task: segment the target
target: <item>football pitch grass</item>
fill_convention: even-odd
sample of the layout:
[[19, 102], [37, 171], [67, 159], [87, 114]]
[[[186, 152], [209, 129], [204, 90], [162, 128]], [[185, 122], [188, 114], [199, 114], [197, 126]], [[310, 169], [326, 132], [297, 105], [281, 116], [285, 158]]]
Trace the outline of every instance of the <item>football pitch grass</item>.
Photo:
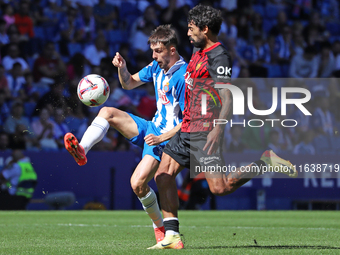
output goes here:
[[155, 244], [154, 236], [150, 220], [143, 211], [26, 211], [24, 212], [0, 212], [0, 254], [99, 254], [224, 254], [340, 254], [340, 213], [336, 211], [179, 211], [180, 229], [185, 239], [185, 249], [179, 251], [169, 250], [157, 251], [145, 249]]

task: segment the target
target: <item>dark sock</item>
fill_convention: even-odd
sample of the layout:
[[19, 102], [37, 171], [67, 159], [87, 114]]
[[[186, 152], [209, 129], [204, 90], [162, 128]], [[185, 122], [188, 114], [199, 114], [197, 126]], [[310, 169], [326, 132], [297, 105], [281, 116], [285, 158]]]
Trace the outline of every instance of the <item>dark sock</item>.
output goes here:
[[165, 231], [170, 230], [177, 232], [179, 232], [179, 221], [177, 220], [167, 220], [169, 221], [165, 221], [163, 222], [165, 230]]
[[263, 166], [266, 166], [265, 162], [261, 160], [258, 160], [254, 162], [259, 168], [259, 174], [257, 175], [263, 174]]

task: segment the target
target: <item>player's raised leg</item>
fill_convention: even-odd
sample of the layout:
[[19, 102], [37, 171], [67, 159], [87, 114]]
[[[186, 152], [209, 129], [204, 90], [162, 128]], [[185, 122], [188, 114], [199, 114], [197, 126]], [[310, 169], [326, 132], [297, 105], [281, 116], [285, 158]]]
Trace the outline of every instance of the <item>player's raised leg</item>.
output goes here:
[[215, 195], [223, 196], [231, 193], [235, 191], [240, 187], [250, 180], [256, 176], [263, 174], [267, 172], [273, 172], [282, 173], [294, 178], [299, 174], [293, 164], [289, 161], [283, 159], [278, 156], [271, 150], [266, 150], [262, 155], [260, 159], [249, 165], [238, 168], [235, 171], [225, 175], [225, 173], [217, 172], [209, 173], [211, 172], [206, 172], [205, 175], [211, 192]]
[[180, 237], [179, 230], [179, 222], [177, 217], [177, 213], [179, 205], [176, 182], [175, 178], [179, 172], [184, 168], [167, 154], [163, 152], [162, 160], [157, 171], [155, 175], [155, 181], [156, 181], [160, 196], [160, 201], [164, 219], [164, 225], [166, 233], [164, 239], [160, 242], [153, 246], [147, 249], [183, 249], [184, 247]]
[[142, 204], [143, 208], [153, 222], [153, 226], [155, 234], [156, 241], [159, 242], [163, 240], [165, 231], [164, 229], [162, 216], [159, 207], [157, 200], [157, 196], [152, 188], [148, 186], [148, 182], [152, 179], [159, 165], [159, 161], [150, 155], [145, 155], [136, 168], [131, 178], [131, 186], [134, 192], [137, 196]]
[[76, 137], [71, 133], [67, 133], [64, 138], [65, 147], [68, 151], [74, 158], [78, 165], [85, 165], [87, 161], [86, 155], [91, 148], [97, 143], [103, 139], [108, 130], [110, 126], [114, 128], [127, 138], [130, 139], [138, 135], [139, 134], [137, 125], [130, 115], [125, 112], [120, 110], [113, 107], [103, 107], [98, 114], [89, 127], [88, 127], [79, 143]]
[[[234, 172], [230, 172], [227, 176], [224, 172], [205, 172], [205, 176], [209, 186], [210, 191], [215, 195], [222, 196], [232, 193], [247, 182], [259, 174], [259, 169], [258, 165], [265, 165], [264, 162], [257, 161], [257, 162], [246, 166], [242, 166], [242, 168], [237, 168]], [[254, 171], [242, 171], [247, 168], [250, 169], [254, 169]]]

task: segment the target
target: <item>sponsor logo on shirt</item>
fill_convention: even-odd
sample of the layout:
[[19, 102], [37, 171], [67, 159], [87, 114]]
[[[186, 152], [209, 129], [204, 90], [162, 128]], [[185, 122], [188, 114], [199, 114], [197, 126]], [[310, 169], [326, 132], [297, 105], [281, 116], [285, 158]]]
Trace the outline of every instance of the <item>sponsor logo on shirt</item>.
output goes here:
[[165, 105], [169, 103], [170, 103], [170, 102], [166, 95], [166, 92], [162, 91], [164, 90], [158, 89], [158, 96], [161, 101], [162, 104]]
[[205, 165], [210, 163], [216, 160], [220, 160], [220, 158], [216, 156], [211, 156], [209, 157], [201, 157], [199, 161]]
[[192, 90], [193, 88], [193, 80], [194, 79], [190, 78], [191, 74], [192, 73], [186, 72], [184, 76], [185, 76], [185, 81], [187, 85], [188, 83], [188, 89]]
[[225, 78], [227, 79], [231, 77], [231, 71], [232, 69], [228, 67], [227, 67], [220, 66], [216, 68], [218, 69], [216, 70], [218, 75], [217, 74], [217, 78]]

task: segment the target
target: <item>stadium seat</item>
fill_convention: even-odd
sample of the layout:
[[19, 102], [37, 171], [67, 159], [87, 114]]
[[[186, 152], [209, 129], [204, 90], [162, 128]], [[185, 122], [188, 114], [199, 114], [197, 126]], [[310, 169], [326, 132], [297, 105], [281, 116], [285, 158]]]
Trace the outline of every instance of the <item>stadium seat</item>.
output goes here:
[[281, 69], [282, 77], [288, 77], [289, 75], [289, 67], [291, 67], [287, 64], [283, 65], [281, 65]]
[[125, 20], [127, 16], [131, 15], [132, 14], [136, 14], [140, 15], [140, 12], [137, 6], [137, 4], [134, 4], [127, 1], [122, 1], [121, 4], [120, 10], [119, 12], [120, 20]]
[[140, 15], [134, 14], [133, 13], [128, 15], [124, 18], [124, 19], [126, 27], [126, 30], [129, 31], [130, 31], [131, 28], [133, 24]]
[[254, 2], [253, 0], [254, 4], [259, 5], [266, 5], [267, 4], [267, 0], [254, 0]]
[[28, 116], [26, 117], [31, 118], [31, 116], [32, 116], [37, 104], [36, 102], [27, 102], [25, 103], [24, 104], [24, 112], [25, 116]]
[[31, 38], [29, 42], [28, 41], [29, 46], [27, 50], [29, 55], [32, 56], [37, 53], [40, 53], [43, 48], [45, 41], [45, 39], [44, 38], [34, 37], [32, 38]]
[[55, 26], [45, 26], [44, 28], [45, 38], [46, 38], [51, 41], [55, 42], [56, 40], [55, 41], [57, 34], [56, 35], [56, 30]]
[[281, 77], [283, 77], [281, 69], [281, 66], [279, 65], [267, 65], [264, 67], [267, 67], [268, 71], [268, 78]]
[[59, 43], [54, 43], [55, 49], [57, 52], [60, 52], [60, 48]]
[[70, 43], [69, 42], [68, 47], [69, 54], [71, 57], [77, 53], [82, 53], [83, 49], [82, 45], [78, 43]]
[[267, 89], [267, 87], [263, 78], [253, 78], [252, 80], [256, 85], [256, 86], [259, 91], [266, 91]]
[[135, 90], [130, 90], [124, 91], [131, 99], [134, 105], [135, 104], [139, 104], [140, 99], [145, 96], [147, 95], [147, 91], [143, 89], [133, 89]]
[[270, 4], [269, 3], [266, 7], [265, 11], [266, 15], [266, 18], [271, 19], [276, 19], [278, 15], [279, 11], [284, 10], [284, 7], [282, 6]]
[[70, 57], [68, 56], [61, 56], [62, 59], [64, 63], [68, 63], [70, 59]]
[[129, 36], [127, 31], [117, 30], [111, 30], [104, 33], [104, 34], [109, 44], [121, 43], [128, 42]]
[[331, 150], [330, 140], [328, 136], [322, 135], [315, 137], [313, 141], [314, 146], [316, 150], [316, 153], [321, 154], [328, 154]]
[[335, 152], [333, 153], [338, 154], [340, 151], [340, 137], [333, 137], [330, 139], [331, 143], [331, 149]]
[[326, 29], [330, 32], [332, 36], [339, 36], [340, 34], [340, 24], [336, 22], [332, 22], [334, 23], [326, 23]]
[[273, 100], [273, 95], [272, 91], [262, 91], [259, 93], [259, 97], [261, 101], [267, 108], [268, 109], [272, 106]]
[[268, 33], [275, 24], [276, 26], [277, 21], [275, 20], [268, 19], [264, 19], [263, 22], [263, 28], [264, 32]]
[[34, 29], [35, 38], [43, 39], [44, 40], [46, 39], [45, 35], [45, 31], [43, 27], [37, 26], [35, 26]]
[[109, 55], [112, 56], [116, 54], [116, 52], [118, 52], [120, 48], [120, 43], [110, 43], [109, 46]]
[[105, 36], [107, 40], [110, 44], [113, 43], [120, 43], [124, 40], [123, 38], [123, 34], [121, 30], [110, 30], [105, 33]]
[[330, 43], [334, 43], [336, 41], [340, 41], [340, 36], [332, 36], [329, 38], [329, 41]]
[[32, 57], [29, 57], [25, 60], [27, 60], [27, 64], [28, 64], [31, 70], [33, 70], [34, 64], [34, 63], [36, 59]]
[[238, 54], [242, 56], [244, 59], [244, 55], [248, 47], [248, 45], [241, 45], [243, 46], [238, 46], [237, 49]]
[[255, 12], [259, 14], [263, 17], [265, 16], [265, 10], [263, 6], [261, 5], [254, 5], [252, 6], [254, 11]]
[[84, 123], [87, 123], [87, 118], [83, 118], [83, 119], [76, 118], [72, 116], [69, 116], [65, 118], [65, 122], [66, 122], [68, 127], [70, 131], [70, 132], [74, 133], [78, 131], [79, 127]]

